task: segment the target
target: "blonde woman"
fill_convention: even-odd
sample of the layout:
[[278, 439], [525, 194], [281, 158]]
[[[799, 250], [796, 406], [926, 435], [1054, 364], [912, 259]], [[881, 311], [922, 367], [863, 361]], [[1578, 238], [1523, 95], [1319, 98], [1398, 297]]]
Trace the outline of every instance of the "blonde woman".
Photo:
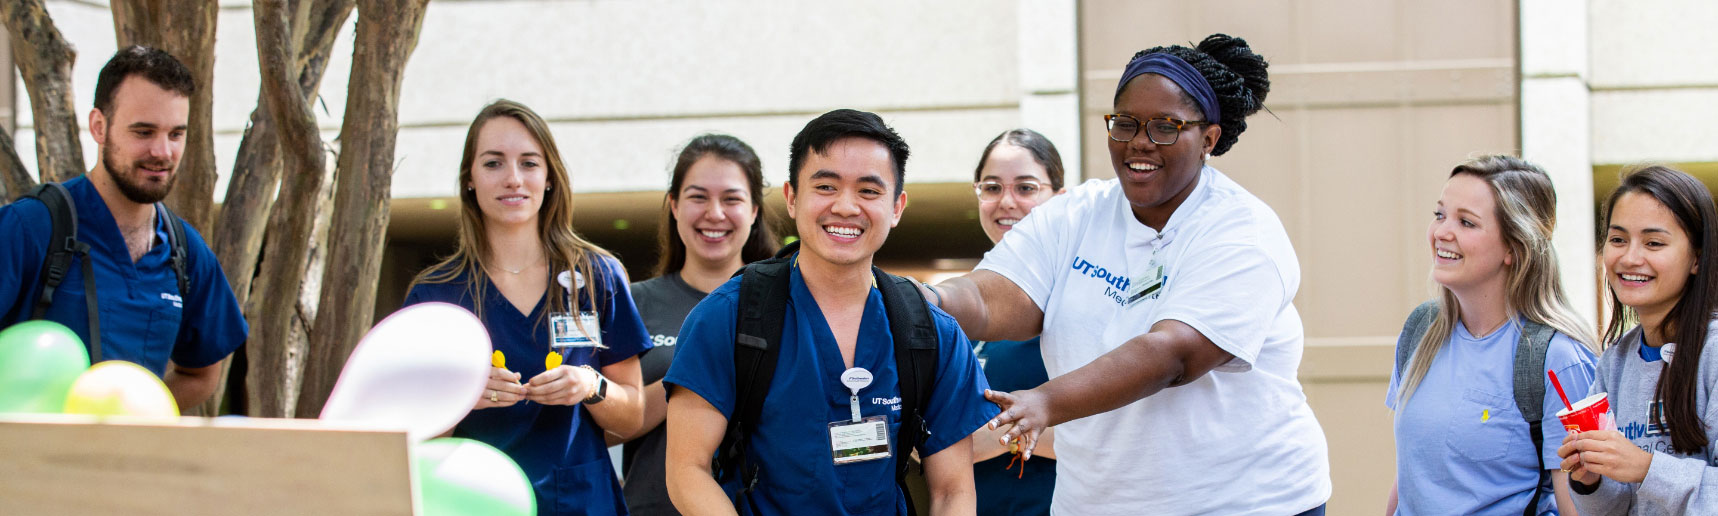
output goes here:
[[[1385, 404], [1395, 411], [1397, 473], [1386, 513], [1403, 515], [1450, 514], [1573, 514], [1567, 473], [1560, 470], [1556, 451], [1566, 433], [1554, 414], [1564, 406], [1546, 376], [1536, 370], [1532, 381], [1544, 383], [1546, 395], [1535, 406], [1518, 409], [1515, 400], [1515, 355], [1524, 335], [1549, 337], [1542, 370], [1554, 370], [1572, 401], [1584, 397], [1596, 374], [1592, 335], [1571, 310], [1559, 282], [1558, 265], [1550, 241], [1555, 223], [1555, 194], [1548, 176], [1538, 166], [1509, 156], [1487, 156], [1454, 168], [1437, 203], [1428, 232], [1428, 252], [1433, 255], [1432, 277], [1440, 286], [1434, 312], [1424, 312], [1423, 336], [1414, 339], [1415, 330], [1405, 329], [1397, 354], [1408, 358], [1393, 376]], [[1531, 410], [1541, 415], [1540, 437], [1536, 443], [1520, 410]], [[1406, 326], [1414, 329], [1416, 316]]]
[[638, 354], [651, 346], [629, 293], [622, 265], [605, 251], [581, 238], [572, 230], [570, 179], [545, 122], [527, 107], [503, 99], [483, 108], [469, 128], [459, 175], [461, 206], [458, 247], [453, 255], [417, 275], [405, 304], [435, 301], [453, 303], [473, 311], [484, 322], [496, 350], [502, 353], [505, 367], [494, 367], [482, 398], [452, 432], [454, 436], [471, 438], [496, 446], [515, 460], [534, 484], [540, 514], [627, 514], [619, 483], [605, 448], [604, 432], [631, 435], [642, 425], [643, 409]]

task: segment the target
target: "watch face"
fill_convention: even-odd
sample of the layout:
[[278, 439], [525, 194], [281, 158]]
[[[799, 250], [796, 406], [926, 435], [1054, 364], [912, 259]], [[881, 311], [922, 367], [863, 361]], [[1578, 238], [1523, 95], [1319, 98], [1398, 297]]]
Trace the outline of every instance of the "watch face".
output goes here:
[[598, 386], [596, 389], [583, 403], [594, 403], [602, 401], [606, 398], [606, 391], [608, 384], [607, 380], [599, 374], [598, 379]]

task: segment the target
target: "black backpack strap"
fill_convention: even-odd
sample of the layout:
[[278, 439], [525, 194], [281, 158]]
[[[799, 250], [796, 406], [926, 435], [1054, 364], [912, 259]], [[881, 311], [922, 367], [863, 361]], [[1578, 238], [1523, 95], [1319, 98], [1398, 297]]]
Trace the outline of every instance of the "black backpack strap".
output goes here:
[[1428, 300], [1417, 306], [1405, 322], [1397, 341], [1395, 361], [1395, 368], [1396, 376], [1400, 379], [1407, 362], [1413, 355], [1426, 332], [1439, 313], [1439, 308], [1437, 300]]
[[[742, 486], [737, 498], [750, 501], [749, 493], [756, 487], [759, 473], [758, 464], [745, 464], [749, 434], [758, 423], [779, 357], [780, 343], [789, 291], [792, 259], [788, 257], [797, 246], [789, 246], [778, 257], [754, 263], [737, 273], [742, 278], [739, 290], [734, 352], [735, 368], [735, 401], [734, 410], [712, 463], [712, 470], [720, 484], [739, 479]], [[749, 505], [756, 514], [755, 502]]]
[[176, 276], [180, 296], [187, 296], [189, 291], [188, 258], [186, 239], [182, 219], [178, 218], [164, 203], [158, 202], [155, 205], [158, 219], [163, 221], [167, 229], [167, 241], [170, 251], [170, 265]]
[[897, 483], [907, 500], [908, 514], [915, 514], [916, 510], [905, 482], [908, 471], [910, 453], [928, 440], [929, 432], [924, 411], [935, 385], [938, 362], [938, 338], [936, 328], [926, 301], [913, 280], [889, 274], [873, 266], [873, 273], [882, 295], [894, 344], [894, 351], [902, 403], [901, 419], [894, 456]]
[[1516, 405], [1523, 418], [1528, 424], [1533, 449], [1538, 465], [1539, 480], [1532, 497], [1523, 514], [1527, 516], [1535, 515], [1544, 490], [1549, 488], [1549, 476], [1542, 453], [1543, 443], [1542, 422], [1545, 396], [1546, 370], [1545, 365], [1549, 344], [1556, 333], [1551, 327], [1527, 320], [1521, 330], [1521, 336], [1514, 354], [1514, 368], [1513, 388]]
[[54, 294], [69, 272], [72, 260], [81, 258], [89, 328], [89, 340], [86, 345], [91, 363], [100, 361], [102, 348], [95, 280], [91, 261], [88, 257], [89, 246], [77, 239], [78, 220], [74, 203], [68, 191], [60, 183], [43, 183], [30, 190], [24, 197], [34, 198], [43, 203], [49, 213], [52, 225], [48, 247], [40, 275], [41, 287], [36, 303], [32, 310], [30, 320], [42, 320], [52, 303]]

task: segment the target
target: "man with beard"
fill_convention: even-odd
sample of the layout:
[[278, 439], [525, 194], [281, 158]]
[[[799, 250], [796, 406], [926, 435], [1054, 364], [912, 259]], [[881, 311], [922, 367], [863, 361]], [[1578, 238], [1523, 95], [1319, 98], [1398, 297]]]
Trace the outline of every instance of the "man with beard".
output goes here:
[[[134, 362], [162, 376], [182, 410], [205, 401], [217, 385], [220, 360], [245, 342], [249, 330], [216, 258], [195, 229], [156, 205], [171, 191], [188, 129], [189, 101], [196, 87], [189, 70], [165, 51], [140, 46], [121, 49], [100, 71], [88, 127], [100, 150], [100, 159], [86, 175], [63, 182], [63, 198], [75, 218], [76, 252], [69, 264], [62, 264], [63, 278], [40, 307], [54, 222], [44, 191], [0, 208], [0, 290], [0, 324], [9, 325], [35, 318], [51, 320], [73, 329], [90, 347], [92, 361], [119, 360]], [[181, 261], [173, 255], [182, 248]]]

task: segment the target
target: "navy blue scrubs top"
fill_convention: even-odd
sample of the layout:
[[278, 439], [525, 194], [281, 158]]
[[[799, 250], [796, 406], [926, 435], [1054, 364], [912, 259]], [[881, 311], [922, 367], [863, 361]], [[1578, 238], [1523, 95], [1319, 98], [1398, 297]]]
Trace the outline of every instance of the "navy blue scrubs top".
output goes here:
[[[77, 209], [79, 240], [89, 245], [96, 287], [103, 359], [131, 361], [163, 377], [169, 359], [181, 366], [195, 368], [216, 364], [248, 339], [248, 326], [216, 257], [196, 230], [182, 221], [188, 260], [186, 267], [190, 292], [179, 292], [177, 276], [170, 265], [166, 220], [155, 220], [156, 243], [134, 263], [114, 217], [87, 176], [80, 176], [63, 183]], [[45, 205], [34, 199], [23, 199], [0, 208], [0, 317], [0, 328], [29, 319], [39, 296], [41, 270], [53, 224]], [[81, 259], [74, 259], [44, 318], [66, 325], [87, 343], [90, 335]]]
[[[603, 430], [582, 405], [562, 406], [523, 401], [511, 406], [471, 411], [456, 427], [453, 436], [475, 439], [496, 447], [516, 461], [534, 485], [539, 514], [592, 515], [628, 515], [619, 482], [609, 458]], [[633, 357], [652, 346], [634, 304], [619, 262], [610, 257], [593, 257], [594, 284], [602, 342], [608, 349], [577, 350], [563, 364], [567, 366], [589, 365], [598, 369]], [[521, 313], [491, 284], [485, 280], [480, 318], [489, 332], [494, 348], [504, 353], [508, 369], [521, 374], [522, 382], [544, 372], [544, 359], [550, 350], [546, 296], [565, 294], [565, 288], [553, 283], [529, 315]], [[476, 312], [467, 274], [447, 283], [415, 285], [408, 294], [404, 305], [435, 301], [452, 303]], [[576, 294], [582, 311], [593, 311], [587, 296]]]
[[[846, 368], [828, 324], [796, 266], [791, 273], [791, 287], [778, 362], [757, 429], [748, 448], [748, 456], [761, 465], [757, 490], [751, 495], [765, 515], [849, 515], [906, 514], [905, 499], [896, 485], [892, 459], [833, 465], [828, 423], [850, 420], [849, 391], [838, 378]], [[739, 280], [734, 278], [709, 295], [693, 309], [679, 333], [676, 357], [664, 382], [693, 391], [731, 419], [735, 406], [734, 341]], [[940, 344], [936, 383], [926, 409], [930, 435], [917, 451], [926, 458], [964, 439], [1000, 411], [981, 396], [987, 387], [967, 340], [952, 317], [931, 306]], [[874, 381], [859, 393], [862, 417], [886, 415], [891, 443], [898, 443], [900, 395], [893, 343], [880, 291], [873, 287], [865, 304], [853, 364], [873, 372]], [[724, 486], [732, 496], [735, 486]]]
[[[974, 482], [977, 493], [978, 514], [1004, 514], [1024, 516], [1047, 515], [1054, 489], [1056, 463], [1054, 459], [1035, 456], [1023, 465], [1014, 459], [1015, 454], [1005, 454], [974, 464]], [[1008, 392], [1035, 388], [1048, 380], [1041, 352], [1039, 338], [1035, 337], [1025, 341], [987, 341], [974, 350], [982, 364], [984, 373], [993, 390]]]

